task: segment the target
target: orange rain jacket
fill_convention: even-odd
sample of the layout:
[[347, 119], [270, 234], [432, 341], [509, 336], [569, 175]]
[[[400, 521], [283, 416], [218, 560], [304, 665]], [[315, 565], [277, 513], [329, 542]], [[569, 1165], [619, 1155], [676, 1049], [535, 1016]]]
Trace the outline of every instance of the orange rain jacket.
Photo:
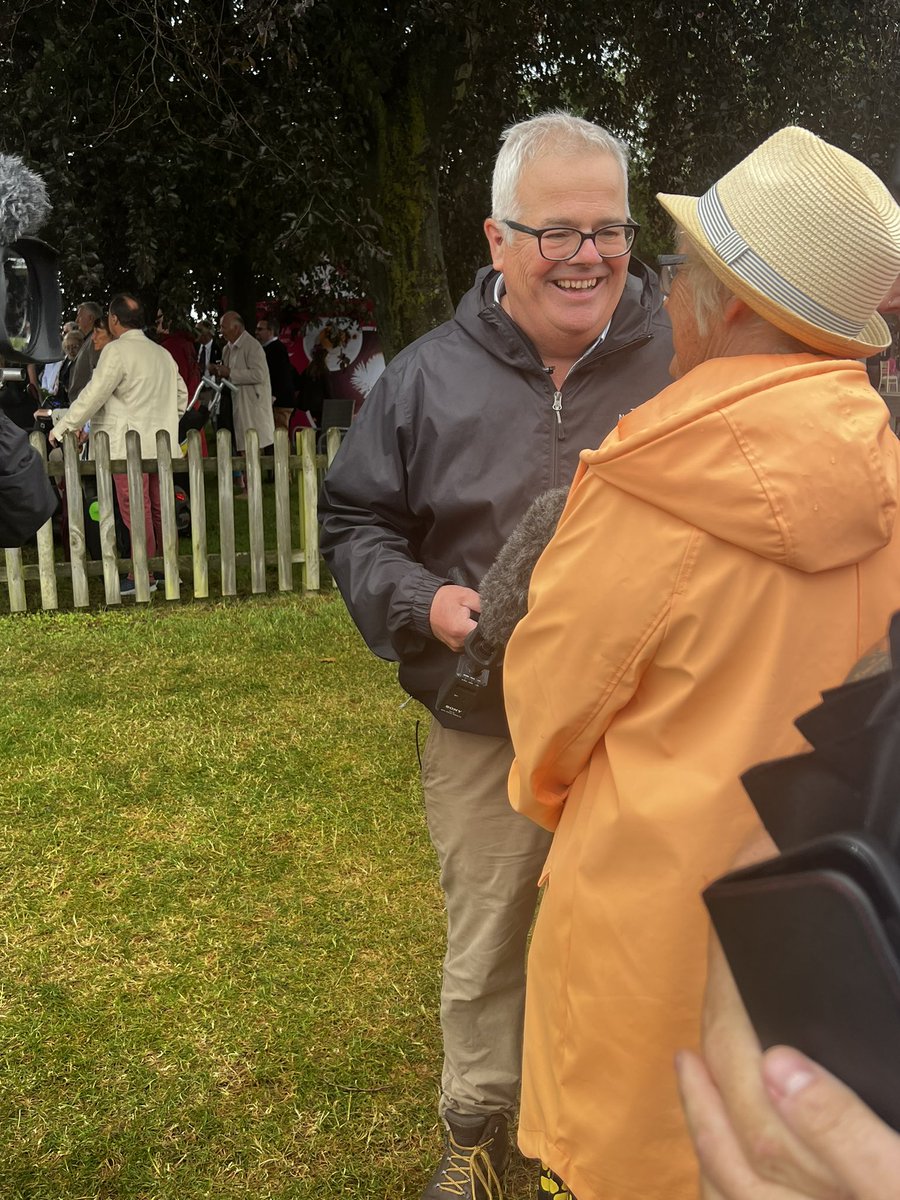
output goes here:
[[558, 1172], [579, 1200], [696, 1200], [696, 1167], [678, 1103], [672, 1061], [678, 1047], [698, 1045], [708, 925], [699, 892], [727, 867], [758, 822], [737, 778], [748, 765], [803, 748], [791, 719], [817, 702], [820, 690], [840, 683], [856, 659], [885, 633], [890, 613], [900, 607], [900, 523], [896, 523], [899, 445], [888, 427], [888, 414], [860, 364], [803, 354], [708, 360], [624, 418], [597, 451], [584, 451], [560, 525], [533, 574], [528, 613], [510, 640], [505, 665], [506, 704], [516, 755], [509, 786], [513, 805], [555, 833], [544, 876], [546, 885], [529, 959], [520, 1147]]

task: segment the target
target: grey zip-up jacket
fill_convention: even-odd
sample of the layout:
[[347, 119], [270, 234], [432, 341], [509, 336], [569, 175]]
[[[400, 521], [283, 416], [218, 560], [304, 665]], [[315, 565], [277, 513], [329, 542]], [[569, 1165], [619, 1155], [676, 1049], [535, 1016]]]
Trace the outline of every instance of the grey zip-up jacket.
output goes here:
[[[454, 672], [458, 655], [432, 636], [428, 619], [435, 590], [449, 582], [476, 588], [532, 500], [547, 489], [570, 484], [582, 448], [596, 448], [622, 415], [645, 401], [670, 383], [671, 333], [653, 273], [633, 258], [625, 289], [606, 336], [577, 361], [558, 392], [532, 344], [495, 299], [498, 272], [486, 267], [460, 302], [454, 318], [417, 340], [393, 359], [369, 395], [327, 475], [319, 501], [322, 551], [352, 616], [369, 647], [381, 657], [400, 661], [400, 685], [433, 711], [438, 688]], [[446, 720], [454, 728], [497, 736], [507, 735], [499, 668], [492, 670], [490, 683], [466, 721]]]

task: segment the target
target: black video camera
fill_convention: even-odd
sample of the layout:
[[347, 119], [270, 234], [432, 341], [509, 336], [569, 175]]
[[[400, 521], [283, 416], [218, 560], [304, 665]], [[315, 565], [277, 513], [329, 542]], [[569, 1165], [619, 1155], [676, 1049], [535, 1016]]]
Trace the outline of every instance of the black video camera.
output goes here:
[[60, 297], [57, 278], [58, 254], [48, 245], [38, 238], [22, 237], [0, 248], [0, 355], [8, 366], [49, 363], [64, 357], [60, 339]]

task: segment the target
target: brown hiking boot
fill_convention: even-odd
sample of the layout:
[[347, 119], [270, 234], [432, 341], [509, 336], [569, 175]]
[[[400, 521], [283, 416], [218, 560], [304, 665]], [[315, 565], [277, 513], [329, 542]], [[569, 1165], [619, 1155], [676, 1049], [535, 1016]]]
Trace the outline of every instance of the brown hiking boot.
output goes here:
[[502, 1181], [509, 1158], [509, 1142], [506, 1116], [496, 1113], [482, 1121], [449, 1113], [445, 1117], [447, 1128], [447, 1145], [443, 1156], [422, 1196], [422, 1200], [447, 1200], [451, 1197], [458, 1197], [464, 1200], [503, 1200]]

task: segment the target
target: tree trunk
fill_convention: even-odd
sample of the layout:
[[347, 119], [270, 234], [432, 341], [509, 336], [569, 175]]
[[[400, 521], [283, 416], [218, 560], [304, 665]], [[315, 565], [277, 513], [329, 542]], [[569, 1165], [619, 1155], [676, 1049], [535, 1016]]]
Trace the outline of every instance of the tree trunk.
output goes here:
[[254, 332], [256, 325], [256, 282], [252, 264], [248, 255], [244, 252], [238, 252], [229, 260], [226, 275], [226, 294], [228, 306], [241, 315], [248, 330]]
[[402, 94], [393, 93], [377, 102], [375, 151], [372, 180], [373, 206], [382, 218], [381, 243], [385, 257], [374, 265], [370, 276], [377, 323], [386, 360], [392, 358], [400, 349], [452, 315], [453, 310], [446, 276], [438, 214], [438, 156], [428, 132], [427, 103], [413, 75]]

